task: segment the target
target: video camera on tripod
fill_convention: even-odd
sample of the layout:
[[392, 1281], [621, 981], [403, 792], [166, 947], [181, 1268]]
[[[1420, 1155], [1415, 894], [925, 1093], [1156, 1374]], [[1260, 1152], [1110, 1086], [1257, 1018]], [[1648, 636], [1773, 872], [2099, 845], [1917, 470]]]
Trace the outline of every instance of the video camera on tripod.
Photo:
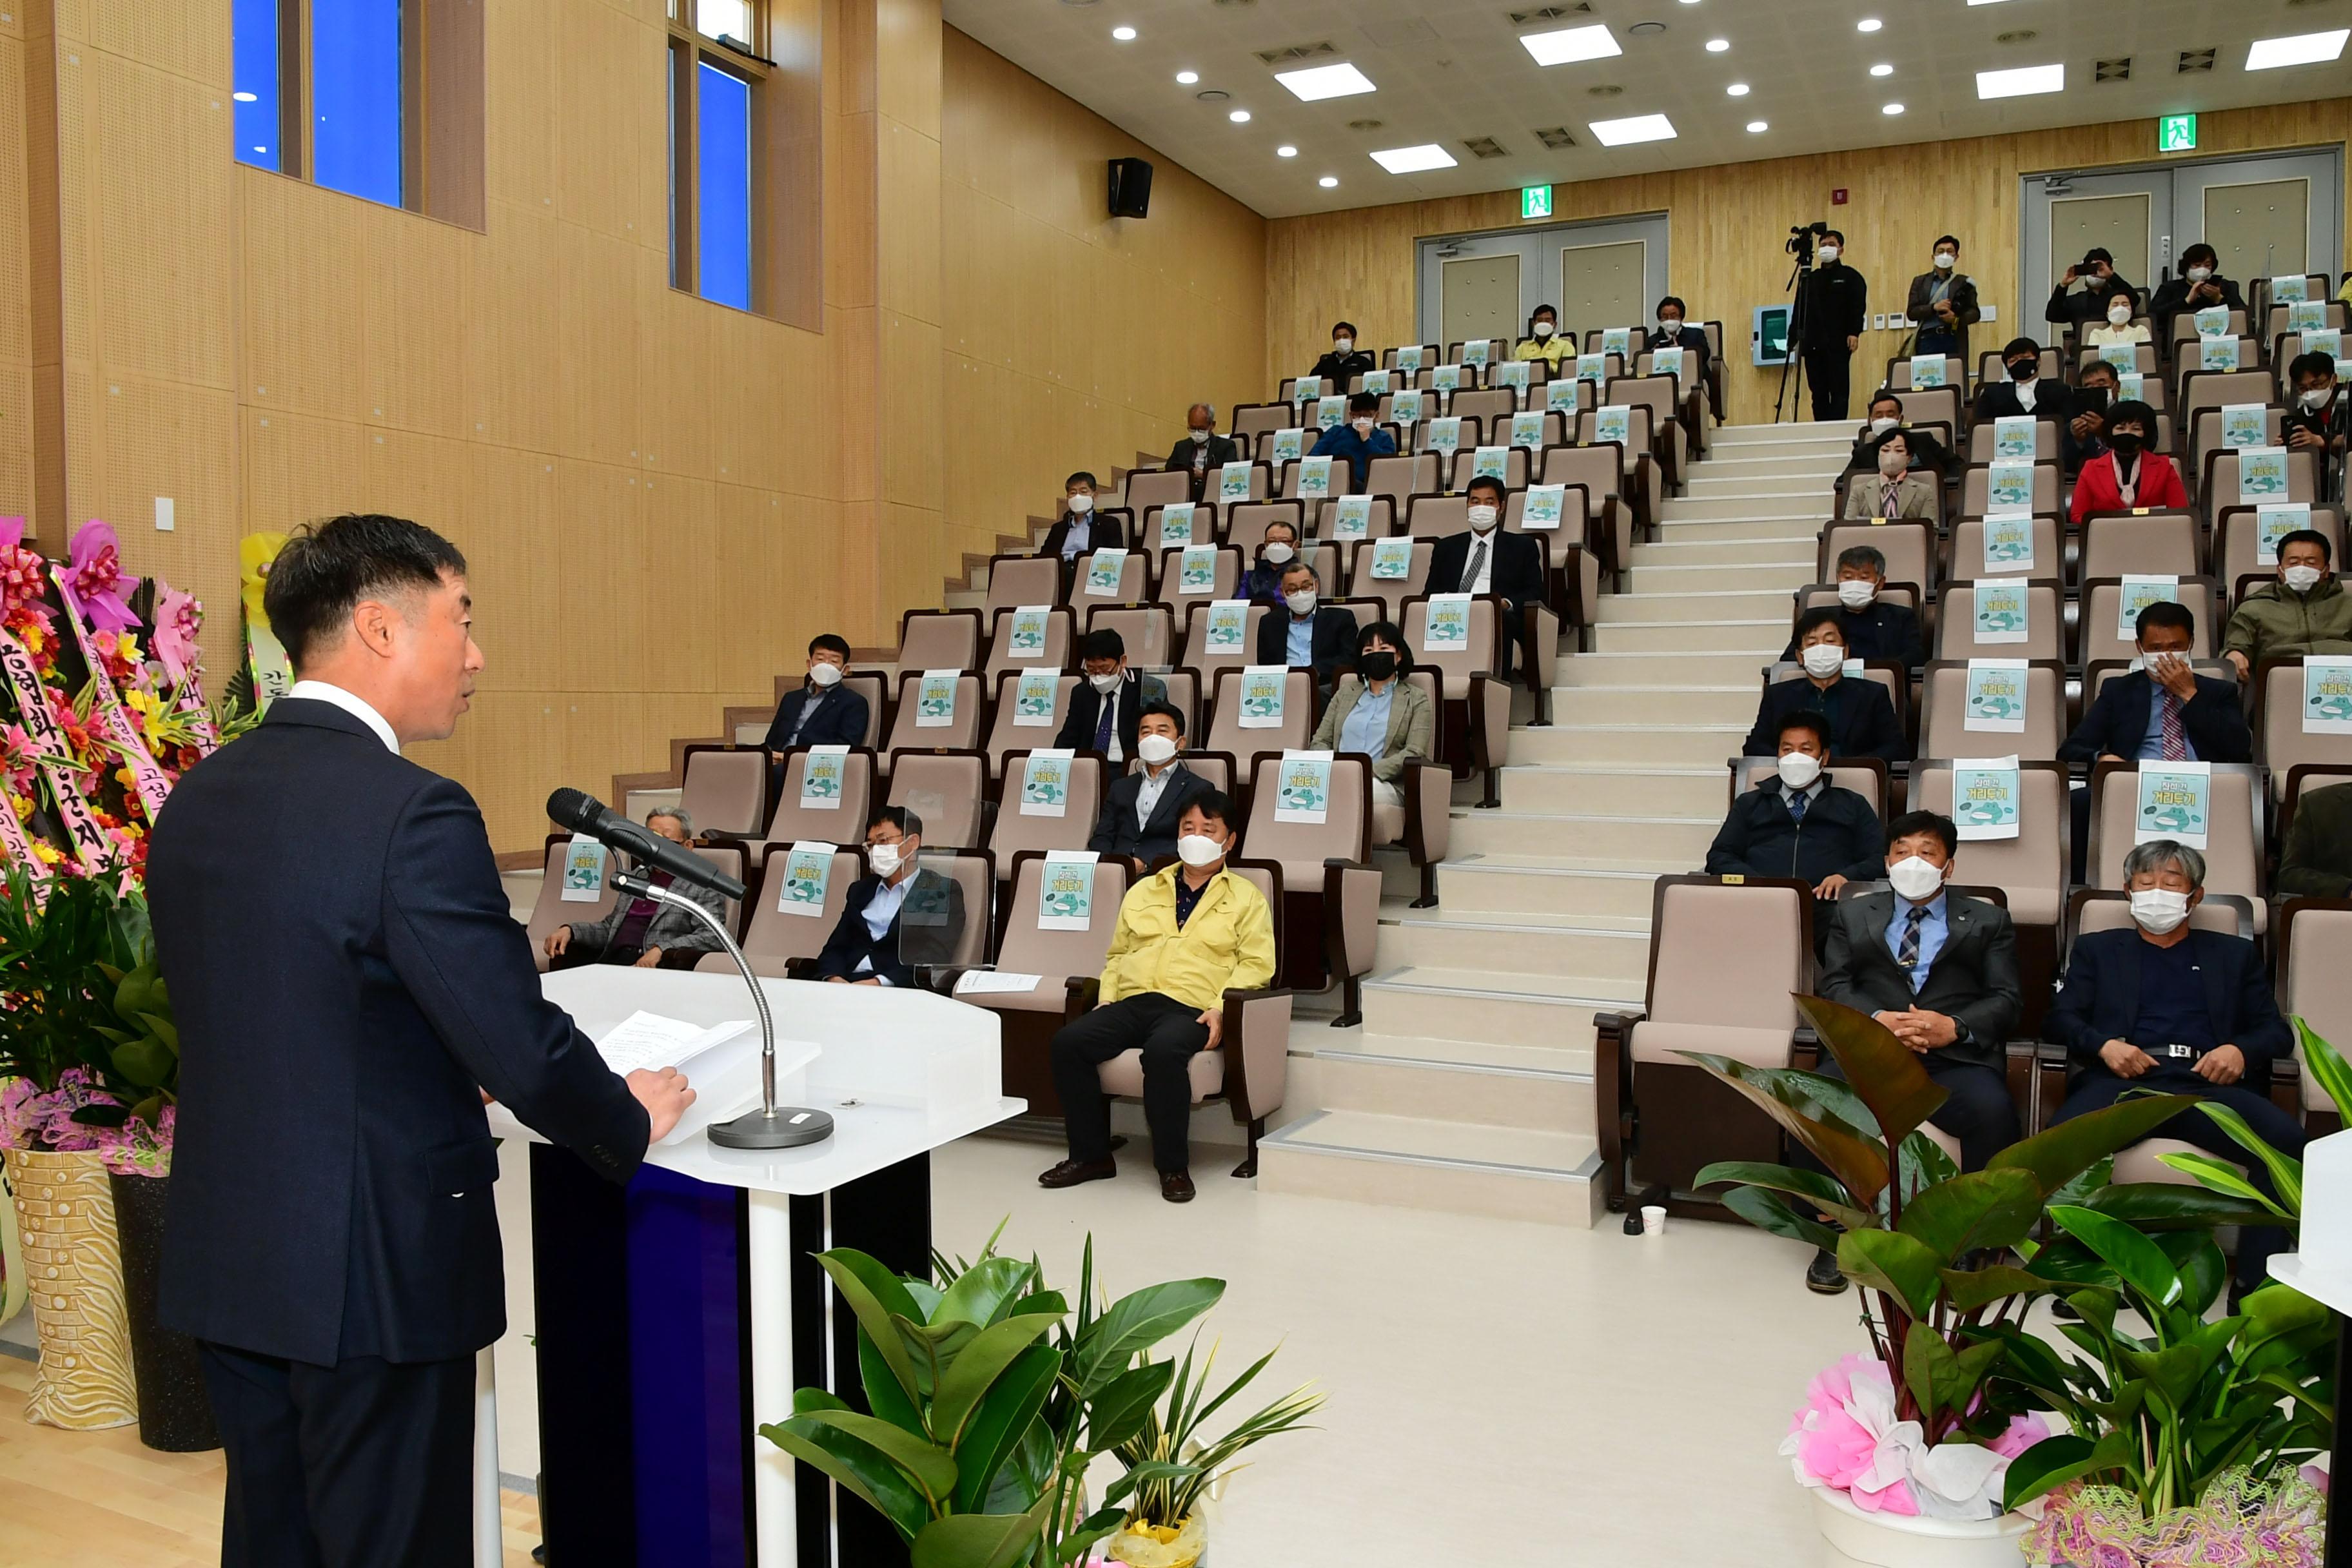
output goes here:
[[1830, 232], [1830, 226], [1824, 220], [1816, 220], [1809, 225], [1792, 226], [1789, 232], [1790, 237], [1785, 247], [1786, 252], [1795, 258], [1801, 269], [1812, 266], [1814, 248], [1820, 238]]

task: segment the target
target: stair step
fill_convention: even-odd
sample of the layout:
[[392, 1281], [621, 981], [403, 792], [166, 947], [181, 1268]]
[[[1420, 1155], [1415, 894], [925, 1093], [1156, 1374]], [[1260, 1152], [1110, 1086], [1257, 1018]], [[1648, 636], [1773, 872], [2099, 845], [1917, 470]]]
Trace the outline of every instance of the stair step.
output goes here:
[[1477, 853], [1512, 858], [1543, 856], [1621, 858], [1631, 862], [1688, 870], [1699, 868], [1720, 826], [1722, 812], [1719, 808], [1706, 817], [1636, 817], [1586, 814], [1475, 810], [1455, 815], [1451, 826], [1452, 847], [1456, 854]]
[[1669, 513], [1662, 520], [1656, 542], [1676, 542], [1748, 541], [1763, 538], [1790, 538], [1817, 540], [1831, 508], [1825, 496], [1818, 510], [1798, 510], [1767, 500], [1741, 504], [1694, 503], [1708, 510], [1677, 515], [1673, 509], [1685, 503], [1669, 503]]
[[1736, 499], [1757, 499], [1824, 496], [1833, 489], [1838, 470], [1754, 474], [1742, 472], [1717, 476], [1708, 464], [1696, 468], [1685, 486], [1684, 502]]
[[1800, 534], [1786, 531], [1789, 525], [1778, 524], [1781, 531], [1748, 538], [1696, 540], [1685, 535], [1672, 535], [1658, 542], [1633, 544], [1627, 565], [1636, 571], [1648, 567], [1698, 566], [1714, 567], [1747, 564], [1785, 564], [1816, 558], [1819, 547], [1819, 530]]
[[1480, 855], [1444, 862], [1437, 877], [1442, 907], [1463, 912], [1506, 916], [1523, 913], [1544, 913], [1566, 918], [1648, 920], [1654, 907], [1654, 879], [1663, 868], [1528, 864], [1518, 860]]
[[1597, 1152], [1591, 1136], [1333, 1109], [1290, 1123], [1260, 1142], [1260, 1191], [1511, 1218], [1584, 1228], [1594, 1224], [1602, 1197]]
[[[1554, 687], [1553, 691], [1553, 730], [1606, 726], [1660, 727], [1659, 721], [1666, 717], [1699, 726], [1752, 721], [1758, 702], [1758, 689], [1752, 678], [1748, 683], [1715, 686], [1587, 687]], [[1544, 730], [1514, 731], [1511, 755], [1517, 760], [1520, 744], [1546, 734]]]
[[1542, 1131], [1591, 1134], [1595, 1112], [1590, 1047], [1510, 1047], [1424, 1037], [1362, 1035], [1344, 1047], [1314, 1051], [1314, 1103], [1323, 1109], [1473, 1122]]
[[1785, 612], [1778, 616], [1746, 619], [1711, 619], [1607, 622], [1593, 628], [1594, 651], [1601, 653], [1674, 653], [1716, 651], [1750, 653], [1769, 660], [1786, 644], [1791, 619]]
[[[1850, 452], [1850, 444], [1823, 445], [1818, 449], [1801, 447], [1784, 452], [1777, 448], [1734, 447], [1726, 455], [1712, 456], [1692, 469], [1692, 479], [1780, 478], [1799, 475], [1832, 481], [1842, 473]], [[1748, 455], [1761, 450], [1770, 455]]]
[[1381, 925], [1379, 955], [1383, 965], [1392, 960], [1409, 968], [1458, 969], [1481, 974], [1517, 976], [1551, 985], [1555, 976], [1566, 973], [1638, 985], [1645, 983], [1650, 942], [1648, 930], [1574, 922], [1547, 916], [1493, 917], [1444, 910], [1412, 911], [1409, 919]]
[[1724, 687], [1744, 685], [1760, 697], [1763, 668], [1780, 650], [1776, 646], [1769, 654], [1736, 650], [1687, 653], [1598, 651], [1559, 660], [1556, 677], [1561, 686], [1577, 688], [1607, 687], [1673, 688], [1688, 684]]
[[1713, 433], [1714, 439], [1720, 447], [1749, 448], [1778, 446], [1835, 446], [1850, 448], [1856, 426], [1851, 422], [1804, 422], [1719, 426]]
[[1637, 553], [1653, 546], [1636, 546], [1637, 560], [1667, 560], [1678, 563], [1633, 565], [1628, 574], [1629, 594], [1604, 596], [1601, 604], [1605, 607], [1615, 598], [1637, 599], [1650, 595], [1714, 592], [1761, 593], [1775, 592], [1785, 595], [1813, 582], [1817, 561], [1811, 555], [1777, 560], [1720, 562], [1700, 560], [1706, 552], [1690, 551], [1667, 557], [1642, 557]]
[[1736, 691], [1721, 706], [1724, 710], [1712, 723], [1696, 721], [1711, 699], [1695, 694], [1652, 697], [1653, 714], [1691, 712], [1690, 723], [1561, 723], [1562, 706], [1555, 697], [1554, 725], [1514, 731], [1510, 744], [1510, 767], [1580, 764], [1641, 767], [1658, 765], [1704, 766], [1720, 763], [1738, 750], [1753, 718], [1757, 700], [1754, 692]]
[[[1516, 761], [1500, 773], [1500, 797], [1506, 812], [1556, 813], [1607, 817], [1719, 818], [1727, 806], [1727, 772], [1719, 758], [1714, 765], [1674, 767], [1632, 767], [1602, 762], [1551, 765], [1521, 765]], [[1725, 759], [1738, 750], [1745, 731], [1717, 739]]]
[[1670, 525], [1678, 521], [1730, 521], [1779, 518], [1809, 519], [1817, 523], [1832, 510], [1832, 488], [1824, 484], [1808, 494], [1775, 494], [1668, 499], [1664, 504], [1661, 521]]
[[1792, 608], [1792, 592], [1804, 584], [1792, 583], [1787, 586], [1768, 585], [1750, 590], [1713, 588], [1683, 591], [1654, 591], [1647, 589], [1627, 594], [1603, 595], [1597, 605], [1599, 624], [1709, 621], [1720, 619], [1763, 620], [1777, 616], [1786, 619]]

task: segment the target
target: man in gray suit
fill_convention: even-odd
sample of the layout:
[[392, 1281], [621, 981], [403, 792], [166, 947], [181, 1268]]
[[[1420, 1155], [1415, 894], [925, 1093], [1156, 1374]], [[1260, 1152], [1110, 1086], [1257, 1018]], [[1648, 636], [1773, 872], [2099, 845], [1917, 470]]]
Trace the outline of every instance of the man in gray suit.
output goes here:
[[[1886, 857], [1891, 889], [1842, 899], [1827, 942], [1819, 995], [1874, 1016], [1920, 1058], [1928, 1074], [1949, 1096], [1929, 1121], [1959, 1142], [1963, 1169], [1977, 1170], [2020, 1136], [2019, 1121], [2006, 1081], [2006, 1042], [2023, 1007], [2013, 928], [2006, 910], [1992, 903], [1946, 892], [1958, 843], [1952, 820], [1936, 813], [1911, 812], [1888, 826]], [[1807, 1273], [1809, 1287], [1832, 1294], [1846, 1288], [1832, 1254], [1822, 1252]], [[1840, 1078], [1836, 1062], [1825, 1053], [1820, 1071]]]
[[[644, 897], [617, 901], [602, 921], [559, 925], [544, 940], [551, 968], [561, 969], [598, 963], [649, 967], [690, 968], [704, 953], [720, 951], [717, 936], [690, 912]], [[649, 814], [646, 826], [652, 831], [681, 846], [689, 843], [692, 834], [690, 817], [683, 808], [662, 806]], [[683, 893], [723, 922], [726, 909], [721, 895], [714, 889], [693, 884], [674, 885], [667, 872], [655, 872], [652, 879], [656, 884]]]

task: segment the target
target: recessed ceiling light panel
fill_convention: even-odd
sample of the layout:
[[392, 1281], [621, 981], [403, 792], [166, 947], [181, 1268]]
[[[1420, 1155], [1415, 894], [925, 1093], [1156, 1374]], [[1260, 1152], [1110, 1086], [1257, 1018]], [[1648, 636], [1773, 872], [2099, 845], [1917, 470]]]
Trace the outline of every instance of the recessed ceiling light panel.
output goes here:
[[1746, 128], [1749, 133], [1760, 133], [1769, 130], [1769, 122], [1759, 120], [1748, 122]]
[[2338, 28], [2331, 31], [2254, 40], [2250, 47], [2245, 69], [2255, 70], [2334, 61], [2342, 56], [2348, 38], [2352, 38], [2352, 29]]
[[1596, 138], [1606, 147], [1675, 139], [1677, 133], [1667, 116], [1661, 114], [1645, 115], [1591, 122], [1590, 128]]
[[1857, 31], [1864, 33], [1874, 33], [1882, 29], [1883, 24], [1879, 18], [1871, 17], [1859, 20], [1856, 24]]
[[1884, 78], [1893, 75], [1895, 68], [1890, 63], [1882, 62], [1871, 66], [1869, 74], [1874, 78]]
[[1116, 40], [1123, 42], [1134, 40], [1138, 36], [1137, 29], [1128, 26], [1121, 26], [1112, 29], [1112, 36]]
[[1238, 124], [1250, 122], [1252, 116], [1251, 111], [1245, 109], [1235, 109], [1229, 111], [1228, 118], [1231, 122]]
[[1731, 46], [1727, 39], [1718, 37], [1707, 40], [1705, 47], [1708, 53], [1720, 53], [1728, 51]]
[[1976, 72], [1977, 95], [1980, 100], [2058, 92], [2065, 88], [2065, 70], [2063, 62], [2046, 65]]
[[1748, 95], [1750, 90], [1748, 84], [1741, 82], [1736, 82], [1727, 85], [1726, 89], [1727, 94], [1733, 97], [1743, 97]]
[[1898, 116], [1905, 112], [1905, 105], [1900, 102], [1891, 102], [1882, 106], [1882, 114], [1889, 116]]
[[1414, 146], [1376, 151], [1370, 153], [1373, 160], [1392, 174], [1402, 174], [1457, 166], [1458, 161], [1440, 144], [1427, 143]]
[[1294, 145], [1285, 144], [1277, 147], [1276, 155], [1282, 158], [1295, 158], [1297, 154], [1297, 148]]
[[1597, 24], [1547, 32], [1521, 35], [1519, 40], [1540, 67], [1618, 56], [1623, 52], [1606, 25]]
[[1200, 79], [1197, 72], [1190, 70], [1186, 70], [1178, 72], [1174, 79], [1181, 85], [1192, 85], [1197, 83]]
[[1276, 73], [1276, 79], [1303, 102], [1373, 92], [1376, 86], [1351, 63], [1331, 65]]
[[1338, 187], [1339, 180], [1334, 176], [1327, 175], [1321, 177], [1318, 181], [1318, 185], [1322, 188], [1328, 189]]

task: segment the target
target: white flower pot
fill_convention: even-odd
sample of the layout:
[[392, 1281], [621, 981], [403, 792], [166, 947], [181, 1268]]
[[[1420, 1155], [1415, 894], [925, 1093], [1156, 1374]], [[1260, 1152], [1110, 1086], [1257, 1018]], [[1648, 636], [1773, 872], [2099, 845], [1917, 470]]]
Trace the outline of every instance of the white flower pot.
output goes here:
[[2020, 1543], [2032, 1521], [2015, 1513], [1982, 1521], [1951, 1521], [1865, 1512], [1853, 1505], [1843, 1493], [1822, 1488], [1810, 1488], [1816, 1523], [1822, 1539], [1821, 1568], [2022, 1568], [2023, 1557]]

